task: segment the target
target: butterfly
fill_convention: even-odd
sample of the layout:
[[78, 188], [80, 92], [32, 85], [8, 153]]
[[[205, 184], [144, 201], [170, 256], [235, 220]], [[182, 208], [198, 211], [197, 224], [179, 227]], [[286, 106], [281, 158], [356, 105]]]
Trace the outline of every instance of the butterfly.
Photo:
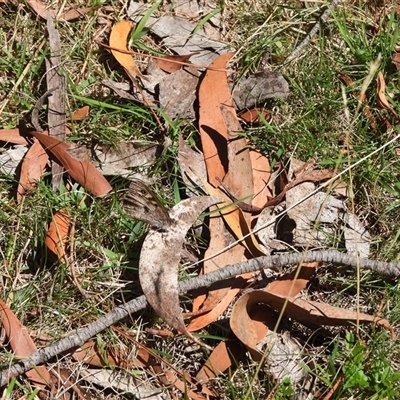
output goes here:
[[167, 209], [158, 199], [154, 193], [144, 182], [135, 179], [131, 181], [127, 192], [123, 201], [123, 207], [129, 217], [148, 223], [151, 227], [157, 230], [165, 230], [170, 226], [172, 222]]

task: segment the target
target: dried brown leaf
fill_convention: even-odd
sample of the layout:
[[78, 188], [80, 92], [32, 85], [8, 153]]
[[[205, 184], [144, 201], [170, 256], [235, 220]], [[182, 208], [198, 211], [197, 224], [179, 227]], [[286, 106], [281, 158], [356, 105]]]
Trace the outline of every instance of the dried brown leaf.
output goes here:
[[56, 17], [57, 12], [44, 4], [41, 0], [27, 0], [28, 5], [40, 16], [44, 19], [47, 19], [47, 15], [48, 11], [50, 11], [53, 18]]
[[196, 55], [200, 53], [198, 52], [194, 52], [196, 53], [192, 53], [184, 55], [167, 55], [163, 57], [155, 57], [153, 60], [154, 64], [158, 66], [161, 69], [166, 72], [172, 73], [177, 71], [182, 68], [182, 65], [185, 65], [188, 60], [194, 55]]
[[301, 291], [305, 289], [310, 279], [315, 272], [318, 267], [318, 263], [314, 262], [315, 263], [304, 263], [295, 270], [282, 276], [278, 278], [274, 281], [269, 283], [264, 290], [278, 295], [294, 297], [298, 295]]
[[88, 160], [80, 161], [73, 158], [68, 152], [69, 148], [70, 148], [68, 144], [55, 138], [36, 132], [32, 132], [32, 135], [38, 139], [46, 150], [51, 152], [63, 166], [72, 178], [80, 184], [85, 187], [87, 191], [99, 197], [105, 196], [112, 188], [108, 181], [104, 177]]
[[[57, 18], [58, 11], [53, 9], [45, 4], [40, 0], [27, 0], [28, 5], [31, 7], [33, 11], [44, 19], [47, 19], [49, 12], [52, 18]], [[59, 19], [67, 21], [78, 18], [86, 14], [90, 11], [94, 10], [99, 7], [86, 7], [84, 8], [80, 8], [73, 10], [64, 11], [60, 16]]]
[[[28, 5], [41, 17], [46, 20], [49, 12], [52, 18], [56, 18], [58, 13], [59, 12], [44, 4], [41, 0], [27, 0]], [[58, 19], [67, 21], [78, 18], [99, 7], [88, 7], [86, 8], [74, 9], [63, 12]]]
[[165, 370], [164, 368], [164, 373], [168, 379], [169, 379], [170, 383], [183, 393], [185, 393], [185, 397], [195, 400], [206, 400], [208, 397], [207, 398], [197, 393], [196, 393], [192, 390], [190, 390], [190, 385], [188, 389], [188, 383], [185, 379], [184, 381], [179, 378], [170, 370]]
[[[216, 214], [217, 208], [213, 207], [211, 210], [212, 214], [211, 214], [209, 223], [210, 239], [205, 255], [206, 260], [210, 255], [213, 258], [204, 262], [202, 273], [204, 274], [223, 267], [231, 263], [241, 262], [243, 259], [245, 247], [241, 245], [237, 245], [227, 251], [215, 256], [222, 249], [230, 245], [236, 240], [226, 227], [223, 218], [218, 214]], [[196, 312], [201, 307], [208, 310], [212, 310], [222, 301], [225, 296], [229, 296], [229, 288], [223, 288], [215, 291], [209, 292], [207, 297], [204, 295], [196, 297], [193, 301], [193, 311]], [[218, 310], [222, 310], [219, 306]]]
[[256, 296], [258, 291], [252, 291], [240, 297], [238, 301], [233, 305], [230, 321], [230, 326], [233, 332], [236, 336], [247, 348], [251, 354], [253, 360], [260, 361], [263, 356], [263, 352], [257, 349], [257, 345], [266, 335], [269, 330], [273, 331], [276, 323], [276, 318], [274, 310], [261, 303], [258, 296]]
[[[277, 320], [274, 312], [269, 306], [260, 302], [258, 291], [250, 292], [242, 296], [235, 304], [232, 310], [230, 321], [230, 325], [232, 330], [238, 338], [249, 350], [254, 360], [260, 360], [264, 354], [257, 349], [257, 344], [263, 339], [269, 330], [274, 330]], [[268, 284], [264, 291], [278, 295], [286, 296], [290, 295], [293, 297], [299, 294], [306, 286], [311, 276], [314, 274], [317, 263], [311, 263], [309, 264], [302, 264], [300, 271], [294, 271], [281, 277], [274, 281]]]
[[69, 214], [66, 210], [59, 210], [54, 214], [51, 222], [50, 222], [45, 241], [47, 248], [58, 257], [58, 259], [65, 262], [67, 254], [66, 250], [71, 238], [70, 237], [70, 228], [71, 224]]
[[389, 111], [397, 118], [397, 114], [395, 110], [391, 107], [386, 98], [385, 91], [386, 86], [385, 82], [384, 77], [381, 71], [379, 71], [377, 75], [378, 91], [377, 96], [378, 94], [378, 102], [381, 107]]
[[[257, 240], [254, 235], [250, 235], [250, 229], [248, 221], [240, 208], [237, 204], [233, 204], [231, 200], [224, 195], [217, 187], [217, 189], [206, 183], [205, 184], [207, 192], [212, 196], [227, 200], [218, 206], [219, 211], [237, 239], [242, 239], [245, 235], [246, 237], [242, 243], [254, 257], [265, 255], [261, 248], [259, 246]], [[229, 262], [233, 264], [233, 261]]]
[[[243, 131], [239, 122], [234, 108], [225, 105], [221, 105], [221, 114], [225, 124], [228, 137], [227, 150], [228, 166], [228, 170], [222, 182], [226, 190], [238, 200], [251, 206], [252, 198], [254, 194], [253, 185], [253, 173], [249, 149], [245, 138], [237, 133]], [[250, 216], [245, 220], [248, 224], [250, 221]]]
[[252, 206], [256, 208], [262, 208], [268, 199], [272, 197], [272, 192], [268, 184], [270, 180], [271, 176], [271, 169], [270, 164], [267, 158], [263, 155], [255, 150], [250, 150], [250, 156], [253, 173], [253, 185], [254, 195], [252, 201]]
[[131, 55], [118, 51], [118, 49], [127, 51], [127, 43], [129, 36], [130, 32], [135, 24], [129, 21], [121, 21], [113, 26], [110, 36], [109, 41], [110, 47], [113, 48], [111, 52], [120, 65], [124, 68], [131, 77], [142, 76], [142, 75], [133, 58]]
[[[200, 305], [204, 309], [213, 310], [206, 314], [194, 318], [190, 324], [191, 330], [196, 330], [215, 320], [219, 315], [223, 313], [229, 304], [229, 299], [235, 294], [235, 289], [230, 289], [225, 287], [208, 293], [207, 298], [203, 295], [194, 299], [193, 304], [193, 311], [195, 312], [200, 309]], [[248, 224], [244, 217], [242, 212], [238, 206], [233, 204], [219, 189], [213, 187], [204, 180], [203, 185], [211, 196], [219, 197], [223, 200], [228, 200], [217, 207], [213, 207], [213, 211], [218, 209], [226, 222], [236, 236], [241, 238], [245, 235], [250, 232]], [[229, 252], [225, 252], [204, 262], [203, 269], [203, 273], [208, 273], [230, 263], [240, 262], [243, 258], [245, 248], [247, 248], [250, 254], [263, 254], [254, 236], [250, 235], [242, 242], [244, 246], [238, 245], [231, 248]], [[224, 222], [219, 217], [212, 215], [209, 222], [210, 242], [205, 257], [207, 258], [209, 254], [213, 255], [229, 245], [235, 240], [230, 231], [226, 229]], [[238, 288], [243, 287], [244, 281], [241, 285], [237, 286], [238, 281], [234, 281], [232, 285]]]
[[252, 109], [243, 111], [243, 112], [239, 114], [239, 118], [246, 122], [251, 124], [256, 123], [261, 123], [264, 121], [262, 120], [268, 121], [272, 118], [272, 114], [269, 110], [262, 108], [254, 108]]
[[25, 137], [21, 135], [21, 132], [19, 128], [15, 128], [13, 129], [1, 129], [0, 132], [0, 141], [3, 141], [8, 143], [19, 144], [28, 144], [28, 142]]
[[227, 369], [234, 363], [243, 356], [245, 350], [243, 346], [235, 339], [231, 340], [225, 341], [220, 342], [209, 357], [208, 359], [196, 376], [196, 378], [199, 382], [204, 383], [214, 378]]
[[[385, 319], [351, 310], [344, 309], [339, 307], [335, 307], [327, 304], [308, 300], [299, 297], [297, 298], [289, 298], [285, 310], [285, 315], [298, 321], [305, 325], [310, 324], [313, 326], [318, 325], [343, 326], [350, 326], [358, 322], [366, 324], [377, 324], [387, 329], [391, 332], [393, 339], [396, 336], [389, 322]], [[286, 297], [263, 291], [259, 291], [259, 302], [265, 302], [273, 308], [281, 311], [286, 301]]]
[[[28, 330], [18, 319], [8, 306], [0, 299], [0, 314], [2, 325], [9, 340], [9, 344], [16, 356], [21, 357], [27, 357], [38, 350], [36, 347], [28, 332]], [[38, 387], [44, 388], [51, 380], [50, 372], [43, 366], [37, 366], [33, 369], [29, 370], [26, 374], [31, 381]]]
[[85, 119], [89, 112], [90, 111], [90, 107], [89, 106], [85, 106], [76, 111], [70, 116], [71, 120], [77, 121], [81, 121]]
[[135, 365], [132, 358], [126, 356], [131, 352], [129, 348], [120, 344], [117, 346], [108, 345], [104, 348], [100, 348], [97, 342], [91, 340], [83, 345], [72, 354], [73, 359], [80, 362], [83, 362], [88, 365], [99, 367], [116, 366], [127, 369], [132, 369]]
[[79, 18], [96, 9], [100, 7], [96, 6], [94, 7], [87, 7], [69, 10], [62, 13], [61, 14], [59, 19], [62, 20], [68, 21], [73, 20]]
[[39, 141], [35, 141], [26, 154], [22, 162], [19, 183], [17, 191], [17, 202], [19, 203], [24, 195], [34, 188], [44, 172], [49, 161], [49, 157]]
[[[209, 182], [217, 188], [223, 180], [228, 170], [227, 147], [228, 134], [225, 122], [221, 112], [221, 105], [233, 106], [232, 99], [227, 80], [226, 72], [208, 69], [199, 87], [199, 125], [203, 152], [207, 167], [208, 177]], [[210, 67], [217, 69], [226, 67], [226, 64], [234, 54], [228, 53], [218, 57], [211, 65]]]
[[199, 330], [217, 320], [218, 317], [223, 314], [233, 300], [246, 284], [247, 280], [251, 277], [251, 273], [232, 279], [232, 284], [228, 291], [219, 289], [208, 293], [207, 301], [203, 306], [211, 310], [203, 314], [192, 319], [192, 320], [186, 328], [191, 332]]

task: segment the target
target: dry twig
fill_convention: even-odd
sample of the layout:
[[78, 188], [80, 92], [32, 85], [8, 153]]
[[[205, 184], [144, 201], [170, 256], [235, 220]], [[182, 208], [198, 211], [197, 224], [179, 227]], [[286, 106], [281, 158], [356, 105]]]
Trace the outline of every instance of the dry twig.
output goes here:
[[[305, 253], [287, 254], [260, 257], [244, 262], [233, 265], [229, 265], [221, 269], [205, 275], [196, 277], [180, 283], [180, 292], [184, 293], [202, 287], [206, 287], [223, 280], [248, 272], [256, 271], [265, 268], [279, 268], [283, 266], [315, 261], [319, 262], [339, 264], [354, 267], [358, 265], [362, 268], [373, 270], [392, 277], [400, 277], [400, 263], [389, 263], [355, 257], [338, 251], [317, 251]], [[11, 377], [18, 376], [40, 364], [44, 363], [57, 355], [81, 346], [92, 337], [131, 314], [145, 308], [147, 304], [145, 296], [141, 296], [123, 305], [117, 307], [96, 321], [83, 328], [79, 329], [73, 334], [33, 353], [29, 358], [22, 360], [12, 366], [0, 374], [0, 387], [6, 385]]]

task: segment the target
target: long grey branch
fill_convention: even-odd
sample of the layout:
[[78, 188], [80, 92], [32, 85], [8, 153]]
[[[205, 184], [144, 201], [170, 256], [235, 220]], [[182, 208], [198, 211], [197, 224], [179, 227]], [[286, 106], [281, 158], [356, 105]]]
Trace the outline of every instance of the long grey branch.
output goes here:
[[[398, 277], [400, 273], [400, 263], [387, 263], [353, 256], [337, 251], [312, 251], [305, 253], [285, 254], [260, 257], [240, 263], [228, 266], [203, 276], [199, 276], [180, 283], [180, 290], [181, 294], [203, 287], [207, 287], [216, 282], [231, 278], [244, 273], [256, 271], [265, 268], [279, 268], [304, 262], [317, 262], [330, 263], [373, 270], [391, 277]], [[30, 357], [20, 361], [0, 373], [0, 387], [6, 385], [11, 377], [18, 376], [38, 365], [48, 361], [57, 355], [80, 347], [92, 337], [129, 315], [147, 307], [147, 301], [143, 295], [123, 305], [117, 307], [96, 321], [85, 327], [79, 329], [74, 333], [34, 353]]]

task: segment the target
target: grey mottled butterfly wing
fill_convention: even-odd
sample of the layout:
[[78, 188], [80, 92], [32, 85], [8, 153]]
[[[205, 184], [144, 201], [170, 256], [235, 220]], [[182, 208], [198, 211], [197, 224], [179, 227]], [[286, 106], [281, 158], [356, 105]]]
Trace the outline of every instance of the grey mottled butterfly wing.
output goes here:
[[149, 189], [145, 183], [139, 180], [132, 180], [123, 201], [123, 206], [128, 216], [147, 223], [155, 229], [166, 229], [172, 222], [167, 209], [157, 198], [153, 192]]

